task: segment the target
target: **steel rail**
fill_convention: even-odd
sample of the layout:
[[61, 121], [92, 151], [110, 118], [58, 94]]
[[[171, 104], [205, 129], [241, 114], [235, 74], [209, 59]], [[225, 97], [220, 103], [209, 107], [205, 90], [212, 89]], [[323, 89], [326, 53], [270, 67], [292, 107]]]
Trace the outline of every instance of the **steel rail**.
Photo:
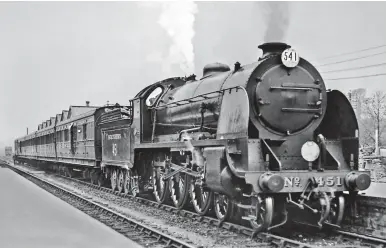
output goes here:
[[386, 240], [384, 239], [377, 238], [366, 235], [355, 233], [339, 230], [334, 230], [335, 233], [338, 234], [348, 237], [350, 237], [353, 239], [359, 239], [364, 241], [370, 245], [374, 245], [378, 247], [386, 247]]
[[[72, 205], [76, 205], [72, 201], [77, 201], [76, 207], [90, 216], [107, 225], [114, 230], [122, 234], [133, 241], [145, 245], [150, 248], [152, 244], [166, 244], [166, 247], [185, 248], [197, 248], [197, 246], [190, 244], [164, 233], [128, 217], [122, 215], [114, 211], [67, 190], [50, 182], [18, 168], [7, 163], [7, 167], [22, 176], [33, 182], [38, 182], [38, 185], [47, 191], [57, 196], [59, 191], [60, 195], [66, 197], [58, 197]], [[47, 189], [46, 187], [55, 191], [54, 193]], [[150, 239], [152, 242], [148, 243]]]

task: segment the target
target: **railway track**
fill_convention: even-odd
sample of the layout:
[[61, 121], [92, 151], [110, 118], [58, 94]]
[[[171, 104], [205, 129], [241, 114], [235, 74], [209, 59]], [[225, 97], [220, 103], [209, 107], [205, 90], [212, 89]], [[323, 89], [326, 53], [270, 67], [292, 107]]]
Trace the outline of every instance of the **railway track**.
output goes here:
[[[128, 199], [164, 210], [184, 217], [196, 219], [201, 222], [217, 226], [249, 237], [256, 238], [266, 243], [270, 243], [279, 247], [315, 247], [315, 245], [297, 241], [270, 233], [263, 233], [255, 234], [253, 230], [247, 227], [228, 222], [222, 222], [215, 218], [207, 216], [201, 216], [194, 212], [187, 210], [181, 210], [166, 204], [160, 204], [155, 201], [141, 197], [135, 197], [114, 191], [112, 189], [92, 184], [88, 182], [79, 179], [60, 176], [61, 177], [87, 186], [96, 189]], [[345, 245], [339, 245], [334, 247], [365, 247], [363, 246], [380, 248], [382, 247], [386, 247], [386, 240], [364, 235], [338, 230], [333, 230], [333, 233], [329, 232], [329, 235], [333, 235], [333, 237], [339, 240], [339, 243], [350, 242], [353, 244]]]
[[[164, 204], [160, 204], [154, 201], [141, 197], [135, 197], [114, 191], [105, 187], [101, 187], [79, 179], [60, 176], [60, 177], [86, 186], [95, 189], [124, 198], [163, 210], [187, 218], [193, 219], [199, 222], [204, 223], [225, 229], [254, 239], [261, 244], [265, 244], [269, 247], [296, 247], [311, 248], [325, 246], [340, 248], [363, 247], [386, 247], [386, 240], [353, 233], [346, 232], [338, 230], [328, 234], [330, 235], [329, 239], [332, 240], [336, 239], [338, 241], [333, 244], [329, 244], [326, 242], [317, 245], [303, 242], [287, 237], [283, 237], [284, 235], [269, 233], [261, 233], [255, 234], [253, 230], [247, 227], [227, 222], [220, 222], [218, 219], [207, 216], [201, 216], [193, 212], [186, 210], [180, 210], [172, 206]], [[30, 174], [11, 165], [7, 167], [9, 167], [17, 172], [20, 171], [24, 174]], [[181, 248], [186, 246], [177, 246]], [[107, 224], [110, 226], [115, 224]]]

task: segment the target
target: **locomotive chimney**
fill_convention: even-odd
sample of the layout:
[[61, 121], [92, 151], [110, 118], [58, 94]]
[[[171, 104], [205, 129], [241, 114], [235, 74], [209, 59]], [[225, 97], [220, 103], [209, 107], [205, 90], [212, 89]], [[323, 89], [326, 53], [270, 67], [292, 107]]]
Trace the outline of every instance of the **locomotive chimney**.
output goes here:
[[90, 101], [86, 101], [86, 106], [89, 107]]
[[269, 42], [258, 46], [263, 52], [262, 56], [258, 59], [260, 60], [270, 55], [276, 54], [280, 54], [286, 49], [291, 48], [291, 46], [285, 43], [279, 42]]

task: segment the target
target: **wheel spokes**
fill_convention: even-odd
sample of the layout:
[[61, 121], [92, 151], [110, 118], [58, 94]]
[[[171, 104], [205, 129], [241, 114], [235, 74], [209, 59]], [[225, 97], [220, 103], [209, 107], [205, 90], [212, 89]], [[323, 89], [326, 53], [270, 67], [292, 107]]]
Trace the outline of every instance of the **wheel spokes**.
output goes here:
[[115, 190], [117, 186], [117, 172], [114, 168], [113, 171], [112, 170], [110, 181], [111, 179], [111, 186], [112, 190]]
[[126, 170], [126, 174], [123, 187], [124, 191], [125, 194], [129, 194], [131, 190], [131, 182], [132, 178], [131, 180], [132, 175], [131, 174], [131, 170]]
[[328, 219], [328, 222], [335, 225], [340, 226], [343, 219], [345, 207], [345, 200], [343, 196], [338, 196], [334, 198], [333, 198], [331, 202], [330, 213], [330, 215]]
[[273, 199], [272, 197], [267, 197], [263, 200], [261, 200], [258, 196], [258, 198], [253, 201], [252, 202], [252, 206], [253, 204], [256, 208], [255, 210], [251, 209], [252, 210], [248, 211], [251, 216], [255, 216], [256, 217], [250, 220], [249, 219], [250, 224], [255, 231], [264, 231], [268, 229], [271, 225], [272, 224], [274, 207], [273, 204], [274, 204]]
[[130, 187], [131, 193], [135, 198], [138, 195], [139, 191], [139, 186], [138, 177], [136, 172], [133, 172], [131, 178], [130, 183]]
[[118, 181], [118, 185], [117, 183], [118, 191], [119, 193], [123, 192], [124, 184], [124, 175], [125, 175], [123, 171], [122, 170], [119, 172]]
[[233, 211], [232, 203], [230, 202], [229, 198], [225, 195], [216, 193], [214, 196], [214, 207], [215, 213], [217, 217], [220, 221], [224, 221], [228, 220], [232, 217]]
[[213, 192], [209, 190], [205, 190], [201, 185], [196, 185], [196, 181], [192, 179], [190, 185], [190, 191], [192, 203], [195, 210], [198, 214], [203, 215], [207, 214], [211, 208], [213, 204]]
[[169, 183], [171, 196], [172, 201], [175, 207], [181, 209], [185, 206], [187, 201], [189, 197], [189, 190], [187, 186], [188, 176], [186, 175], [177, 174], [171, 178], [170, 179]]
[[331, 205], [329, 197], [324, 191], [319, 198], [320, 209], [319, 214], [320, 212], [320, 219], [317, 224], [321, 228], [323, 224], [327, 219], [330, 215]]
[[162, 175], [165, 173], [161, 171], [161, 168], [153, 168], [153, 186], [154, 188], [153, 193], [155, 197], [157, 202], [162, 203], [164, 203], [167, 199], [169, 195], [169, 191], [170, 192], [167, 187], [169, 182], [168, 181], [170, 180], [166, 180], [166, 181], [162, 179]]

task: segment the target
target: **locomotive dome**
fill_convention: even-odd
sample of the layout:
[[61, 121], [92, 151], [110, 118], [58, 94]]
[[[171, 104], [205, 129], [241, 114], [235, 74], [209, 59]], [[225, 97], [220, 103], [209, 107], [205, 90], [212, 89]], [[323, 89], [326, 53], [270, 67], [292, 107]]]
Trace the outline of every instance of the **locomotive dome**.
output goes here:
[[207, 64], [203, 69], [203, 77], [205, 77], [213, 74], [214, 73], [219, 72], [223, 72], [230, 71], [230, 67], [227, 65], [222, 63], [216, 62], [215, 63]]

